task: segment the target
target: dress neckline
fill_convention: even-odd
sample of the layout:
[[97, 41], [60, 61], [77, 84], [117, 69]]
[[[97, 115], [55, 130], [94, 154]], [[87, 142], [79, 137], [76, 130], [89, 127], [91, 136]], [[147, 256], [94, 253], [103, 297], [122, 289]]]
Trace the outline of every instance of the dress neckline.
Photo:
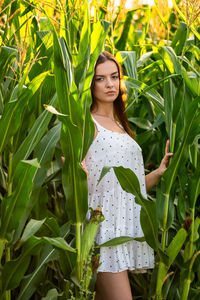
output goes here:
[[[103, 129], [110, 132], [117, 134], [124, 135], [126, 134], [125, 130], [122, 128], [124, 131], [124, 133], [113, 131], [102, 126], [92, 115], [91, 113], [92, 119], [93, 117], [94, 122], [96, 122], [98, 126], [99, 126]], [[118, 124], [119, 126], [119, 122], [116, 121]]]

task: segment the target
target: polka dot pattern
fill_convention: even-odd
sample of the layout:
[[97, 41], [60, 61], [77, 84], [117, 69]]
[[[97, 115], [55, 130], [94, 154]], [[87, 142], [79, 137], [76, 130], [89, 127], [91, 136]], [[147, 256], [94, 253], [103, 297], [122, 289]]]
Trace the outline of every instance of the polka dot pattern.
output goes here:
[[[122, 236], [139, 237], [143, 236], [142, 229], [140, 223], [140, 206], [136, 204], [133, 195], [124, 191], [121, 187], [112, 169], [105, 175], [98, 185], [97, 184], [101, 171], [104, 166], [121, 166], [132, 169], [137, 176], [140, 184], [142, 194], [146, 197], [145, 177], [142, 153], [141, 149], [137, 143], [126, 133], [122, 133], [114, 132], [103, 127], [95, 120], [97, 127], [97, 135], [90, 148], [86, 156], [86, 167], [88, 171], [88, 196], [89, 206], [95, 209], [99, 205], [106, 219], [100, 225], [96, 237], [97, 244], [101, 244], [114, 238]], [[154, 267], [154, 255], [153, 251], [146, 242], [129, 241], [130, 242], [115, 246], [109, 247], [102, 247], [100, 250], [100, 265], [98, 269], [99, 272], [119, 272], [125, 270], [143, 270]]]

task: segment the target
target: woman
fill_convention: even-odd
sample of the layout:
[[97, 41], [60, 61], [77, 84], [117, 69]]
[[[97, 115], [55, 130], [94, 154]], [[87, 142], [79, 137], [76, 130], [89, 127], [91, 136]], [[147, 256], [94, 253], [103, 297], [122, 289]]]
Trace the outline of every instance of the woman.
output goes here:
[[[169, 159], [172, 154], [168, 152], [169, 142], [167, 141], [165, 155], [158, 169], [145, 176], [144, 171], [141, 149], [132, 137], [132, 133], [127, 120], [123, 98], [124, 94], [122, 86], [122, 74], [120, 66], [114, 57], [109, 53], [104, 51], [100, 55], [96, 63], [95, 72], [91, 86], [93, 102], [91, 106], [91, 112], [95, 125], [95, 138], [85, 158], [85, 164], [88, 176], [89, 206], [95, 208], [100, 206], [106, 219], [100, 224], [96, 239], [96, 243], [101, 244], [116, 237], [122, 236], [141, 237], [143, 234], [140, 224], [140, 206], [135, 203], [134, 196], [123, 191], [112, 169], [107, 173], [98, 185], [97, 184], [103, 166], [121, 166], [132, 169], [139, 179], [142, 194], [146, 197], [146, 191], [158, 183], [167, 167]], [[134, 270], [134, 272], [145, 272], [146, 269], [154, 267], [154, 259], [153, 250], [144, 242], [131, 241], [123, 244], [111, 247], [102, 247], [100, 250], [100, 265], [98, 269], [96, 288], [96, 300], [131, 300], [132, 296], [128, 276], [127, 270]]]

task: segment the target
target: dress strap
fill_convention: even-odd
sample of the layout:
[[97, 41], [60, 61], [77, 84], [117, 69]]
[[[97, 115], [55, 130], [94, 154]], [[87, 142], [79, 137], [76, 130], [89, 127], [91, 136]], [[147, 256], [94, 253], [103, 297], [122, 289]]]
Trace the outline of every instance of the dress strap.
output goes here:
[[94, 118], [91, 114], [93, 120], [96, 125], [98, 132], [101, 131], [102, 127]]

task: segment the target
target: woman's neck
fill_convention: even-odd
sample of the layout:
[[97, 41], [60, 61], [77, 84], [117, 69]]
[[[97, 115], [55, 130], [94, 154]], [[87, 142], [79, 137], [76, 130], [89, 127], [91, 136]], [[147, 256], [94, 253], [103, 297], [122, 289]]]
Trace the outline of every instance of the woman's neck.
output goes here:
[[113, 104], [112, 106], [108, 105], [100, 106], [98, 104], [98, 107], [95, 107], [91, 112], [92, 114], [103, 117], [106, 117], [114, 120], [114, 115]]

